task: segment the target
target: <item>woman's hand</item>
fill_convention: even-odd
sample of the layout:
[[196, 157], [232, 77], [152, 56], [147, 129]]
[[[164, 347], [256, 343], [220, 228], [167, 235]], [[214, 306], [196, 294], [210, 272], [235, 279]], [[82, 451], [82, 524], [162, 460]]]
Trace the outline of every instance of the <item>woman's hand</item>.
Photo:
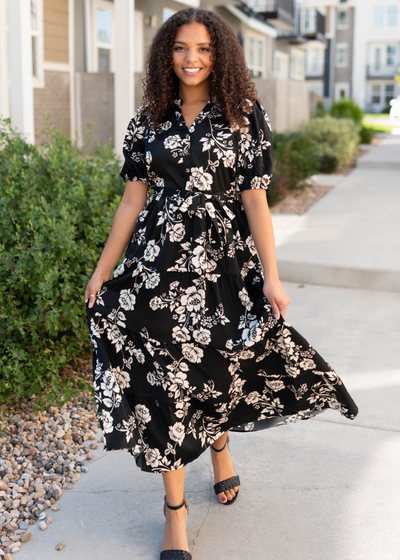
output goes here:
[[282, 318], [285, 318], [287, 307], [290, 302], [290, 300], [285, 291], [279, 279], [277, 280], [265, 280], [263, 288], [263, 292], [265, 296], [268, 300], [272, 307], [273, 312], [277, 321], [282, 315]]
[[90, 308], [93, 307], [96, 298], [96, 294], [100, 289], [105, 282], [111, 279], [111, 273], [101, 273], [96, 270], [87, 285], [85, 292], [85, 301], [89, 301], [88, 307]]

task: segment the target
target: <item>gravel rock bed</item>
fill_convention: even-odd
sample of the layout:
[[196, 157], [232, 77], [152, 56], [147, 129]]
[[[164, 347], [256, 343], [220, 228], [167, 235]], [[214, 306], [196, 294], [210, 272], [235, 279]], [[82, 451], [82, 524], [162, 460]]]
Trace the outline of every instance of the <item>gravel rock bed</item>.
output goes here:
[[32, 536], [28, 527], [36, 523], [44, 531], [53, 520], [52, 513], [60, 509], [57, 503], [65, 490], [72, 489], [83, 473], [88, 473], [87, 462], [95, 458], [90, 451], [97, 449], [102, 440], [98, 438], [99, 423], [92, 395], [85, 395], [66, 403], [59, 409], [53, 406], [37, 415], [33, 414], [28, 403], [21, 404], [16, 412], [8, 413], [4, 404], [0, 409], [0, 559], [10, 560], [12, 554], [19, 550], [23, 542], [27, 542]]

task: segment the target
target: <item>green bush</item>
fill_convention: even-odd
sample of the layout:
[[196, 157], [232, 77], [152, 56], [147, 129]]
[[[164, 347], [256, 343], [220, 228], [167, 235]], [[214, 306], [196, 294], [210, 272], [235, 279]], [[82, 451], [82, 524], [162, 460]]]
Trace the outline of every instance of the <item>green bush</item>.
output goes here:
[[318, 171], [318, 148], [312, 138], [306, 134], [302, 130], [298, 130], [291, 133], [274, 133], [273, 138], [274, 168], [274, 175], [279, 177], [281, 185], [289, 189], [304, 188], [308, 184], [307, 179]]
[[341, 170], [350, 164], [353, 160], [358, 150], [359, 142], [359, 134], [360, 126], [350, 119], [341, 118], [341, 120], [328, 115], [324, 117], [311, 119], [309, 123], [304, 127], [303, 132], [310, 141], [314, 142], [317, 148], [317, 154], [320, 162], [324, 162], [329, 155], [333, 162], [333, 158], [337, 158], [337, 170]]
[[330, 112], [331, 116], [336, 118], [343, 119], [341, 118], [351, 119], [357, 123], [361, 122], [364, 114], [362, 109], [354, 100], [350, 99], [340, 99], [332, 104]]
[[326, 115], [327, 113], [327, 112], [324, 107], [324, 104], [322, 100], [319, 100], [317, 103], [315, 117], [322, 117]]
[[339, 164], [338, 159], [335, 155], [326, 153], [322, 154], [319, 158], [319, 172], [321, 173], [325, 173], [327, 174], [335, 172], [337, 169]]
[[360, 139], [360, 143], [366, 144], [370, 144], [376, 133], [374, 129], [366, 127], [363, 126], [360, 130], [359, 133]]
[[30, 145], [11, 129], [9, 121], [4, 119], [0, 124], [0, 166], [2, 173], [0, 192], [0, 272], [2, 280], [0, 287], [1, 324], [0, 329], [0, 402], [11, 403], [15, 398], [36, 395], [36, 406], [40, 407], [53, 402], [65, 402], [82, 389], [88, 389], [87, 382], [73, 377], [69, 379], [60, 376], [60, 370], [78, 355], [88, 354], [91, 346], [87, 328], [84, 300], [84, 288], [95, 266], [107, 236], [123, 187], [118, 177], [119, 164], [110, 146], [98, 147], [94, 156], [84, 156], [75, 149], [69, 139], [48, 127], [46, 143], [39, 147]]

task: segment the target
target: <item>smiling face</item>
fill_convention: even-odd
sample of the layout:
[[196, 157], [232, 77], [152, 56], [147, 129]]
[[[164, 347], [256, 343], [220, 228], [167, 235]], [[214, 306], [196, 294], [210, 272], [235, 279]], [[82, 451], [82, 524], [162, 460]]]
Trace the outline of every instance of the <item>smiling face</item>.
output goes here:
[[175, 72], [181, 82], [188, 86], [196, 86], [208, 80], [213, 64], [211, 60], [211, 38], [207, 28], [202, 24], [198, 23], [184, 24], [178, 29], [173, 46], [172, 64]]

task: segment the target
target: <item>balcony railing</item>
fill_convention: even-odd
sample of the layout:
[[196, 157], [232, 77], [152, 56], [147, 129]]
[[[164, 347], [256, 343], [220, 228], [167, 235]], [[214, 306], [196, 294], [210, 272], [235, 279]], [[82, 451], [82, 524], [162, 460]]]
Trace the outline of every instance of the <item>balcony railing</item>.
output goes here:
[[400, 63], [400, 60], [397, 64], [388, 66], [381, 66], [377, 68], [373, 65], [367, 65], [366, 72], [366, 79], [375, 79], [377, 78], [382, 79], [394, 80], [394, 76], [396, 75], [396, 70]]
[[318, 10], [314, 8], [307, 8], [303, 9], [300, 9], [298, 13], [298, 32], [303, 35], [315, 35], [319, 34], [323, 36], [325, 33], [325, 16]]
[[295, 26], [295, 11], [294, 0], [247, 0], [246, 4], [253, 10], [274, 25], [277, 29], [284, 30], [294, 30]]

